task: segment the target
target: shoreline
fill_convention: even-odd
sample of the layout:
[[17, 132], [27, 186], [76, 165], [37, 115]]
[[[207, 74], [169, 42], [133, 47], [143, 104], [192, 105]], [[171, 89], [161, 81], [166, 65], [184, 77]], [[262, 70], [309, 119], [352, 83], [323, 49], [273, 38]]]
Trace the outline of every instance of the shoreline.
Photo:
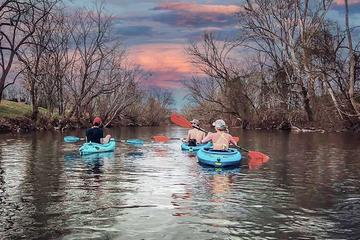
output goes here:
[[[92, 125], [85, 120], [79, 122], [71, 119], [57, 119], [47, 118], [44, 116], [39, 119], [37, 123], [34, 123], [34, 121], [27, 117], [18, 117], [12, 118], [4, 117], [0, 117], [0, 134], [17, 133], [27, 133], [45, 131], [57, 131], [62, 132], [66, 130], [73, 129], [85, 129]], [[353, 129], [346, 129], [345, 127], [339, 128], [329, 128], [315, 127], [308, 124], [276, 124], [274, 122], [268, 123], [255, 124], [243, 130], [268, 131], [284, 131], [296, 133], [339, 133], [343, 132], [356, 133], [360, 132], [360, 125]], [[149, 125], [123, 124], [115, 123], [108, 128], [115, 127], [152, 127]], [[241, 126], [230, 126], [230, 128], [241, 128]]]

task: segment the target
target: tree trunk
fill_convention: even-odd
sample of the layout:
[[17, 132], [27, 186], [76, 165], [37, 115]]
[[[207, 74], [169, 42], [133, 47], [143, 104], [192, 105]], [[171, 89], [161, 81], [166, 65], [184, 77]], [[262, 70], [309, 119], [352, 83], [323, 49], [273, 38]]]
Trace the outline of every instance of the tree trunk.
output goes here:
[[0, 86], [0, 104], [2, 100], [3, 90], [4, 90], [3, 87]]
[[31, 92], [32, 108], [32, 117], [31, 117], [34, 122], [36, 122], [38, 118], [38, 111], [37, 96], [37, 92], [35, 88], [35, 84], [36, 83], [32, 82], [31, 87]]
[[354, 50], [353, 51], [352, 38], [349, 23], [349, 15], [348, 0], [345, 0], [345, 19], [346, 31], [348, 40], [349, 50], [349, 54], [350, 58], [349, 63], [349, 87], [348, 92], [350, 103], [353, 109], [359, 120], [360, 120], [360, 113], [358, 109], [357, 110], [357, 105], [356, 101], [354, 97], [354, 89], [356, 73], [356, 67], [355, 69], [356, 64], [356, 60]]
[[308, 119], [309, 122], [313, 122], [314, 120], [312, 109], [310, 103], [310, 101], [308, 93], [306, 88], [304, 87], [302, 87], [303, 100], [304, 106]]
[[307, 87], [306, 91], [303, 91], [304, 97], [305, 108], [308, 114], [308, 118], [310, 122], [314, 121], [315, 118], [314, 109], [316, 113], [315, 100], [315, 79], [314, 75], [309, 66], [310, 66], [310, 59], [309, 55], [310, 55], [309, 49], [305, 48], [303, 51], [303, 64], [305, 72], [307, 79], [306, 87]]

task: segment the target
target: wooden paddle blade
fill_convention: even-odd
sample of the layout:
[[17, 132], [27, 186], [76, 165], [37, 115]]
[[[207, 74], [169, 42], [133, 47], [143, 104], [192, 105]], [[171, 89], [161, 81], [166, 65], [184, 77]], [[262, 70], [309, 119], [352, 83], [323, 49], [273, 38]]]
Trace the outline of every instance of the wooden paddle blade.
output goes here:
[[254, 151], [249, 151], [248, 154], [249, 157], [253, 159], [262, 159], [263, 161], [267, 161], [269, 158], [270, 157], [260, 152]]
[[183, 116], [179, 114], [173, 113], [170, 118], [171, 121], [175, 124], [182, 127], [187, 128], [192, 128], [192, 124]]
[[153, 136], [152, 139], [157, 142], [166, 142], [170, 140], [167, 136]]

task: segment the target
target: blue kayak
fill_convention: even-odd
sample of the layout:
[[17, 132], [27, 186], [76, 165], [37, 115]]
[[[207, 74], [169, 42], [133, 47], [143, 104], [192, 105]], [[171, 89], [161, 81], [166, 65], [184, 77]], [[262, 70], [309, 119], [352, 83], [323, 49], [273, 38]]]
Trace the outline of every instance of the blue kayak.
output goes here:
[[237, 149], [233, 148], [230, 148], [226, 151], [212, 150], [214, 149], [208, 148], [201, 148], [197, 153], [197, 157], [199, 162], [204, 164], [209, 165], [216, 167], [223, 167], [230, 166], [239, 165], [242, 157], [240, 153]]
[[79, 152], [80, 150], [80, 155], [85, 155], [89, 154], [106, 152], [110, 152], [115, 150], [116, 143], [115, 139], [111, 138], [109, 142], [110, 143], [104, 144], [94, 143], [88, 142], [90, 143], [85, 143], [80, 147]]
[[189, 146], [188, 143], [184, 143], [181, 145], [181, 149], [184, 151], [188, 151], [190, 152], [197, 151], [204, 147], [210, 147], [211, 145], [211, 143], [201, 144], [199, 144], [195, 146]]

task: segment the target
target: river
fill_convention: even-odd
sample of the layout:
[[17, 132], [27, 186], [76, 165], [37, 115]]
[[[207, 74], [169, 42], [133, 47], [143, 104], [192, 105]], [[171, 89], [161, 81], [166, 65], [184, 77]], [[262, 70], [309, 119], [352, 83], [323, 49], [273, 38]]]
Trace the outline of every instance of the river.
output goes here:
[[44, 132], [20, 135], [0, 135], [0, 239], [360, 239], [360, 134], [330, 133], [317, 133], [295, 134], [284, 132], [248, 131], [232, 130], [233, 135], [240, 136], [240, 146], [258, 150], [267, 154], [272, 158], [266, 163], [243, 160], [242, 166], [230, 169], [215, 169], [198, 165], [195, 155], [180, 151], [180, 142], [156, 143], [150, 141], [151, 136], [160, 134], [172, 137], [184, 137], [186, 130], [176, 127], [157, 128], [123, 128], [106, 130], [118, 139], [139, 138], [146, 140], [144, 146], [133, 146], [119, 143], [114, 153], [83, 157], [78, 154], [80, 143], [70, 144], [63, 141], [65, 135], [81, 136], [81, 131], [72, 131], [62, 134], [54, 132]]

